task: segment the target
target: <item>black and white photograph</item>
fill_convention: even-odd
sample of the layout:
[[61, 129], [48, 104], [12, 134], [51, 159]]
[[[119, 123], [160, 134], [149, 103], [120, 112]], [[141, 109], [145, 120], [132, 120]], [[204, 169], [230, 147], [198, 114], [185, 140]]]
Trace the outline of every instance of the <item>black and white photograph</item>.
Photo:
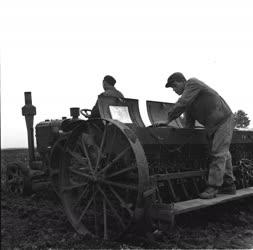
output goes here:
[[0, 71], [1, 93], [1, 249], [30, 250], [51, 249], [118, 249], [122, 250], [139, 249], [253, 249], [253, 13], [253, 2], [249, 0], [156, 0], [92, 0], [21, 0], [3, 0], [0, 4]]

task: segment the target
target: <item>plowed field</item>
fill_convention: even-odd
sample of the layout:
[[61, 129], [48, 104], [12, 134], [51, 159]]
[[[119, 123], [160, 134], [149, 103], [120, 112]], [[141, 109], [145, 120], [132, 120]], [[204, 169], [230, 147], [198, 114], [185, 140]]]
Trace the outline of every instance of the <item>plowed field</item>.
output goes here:
[[12, 161], [19, 160], [27, 162], [27, 150], [1, 150], [1, 249], [91, 249], [145, 249], [156, 248], [169, 249], [173, 248], [188, 249], [211, 249], [215, 248], [222, 249], [253, 249], [253, 198], [247, 198], [246, 200], [231, 202], [222, 206], [218, 206], [186, 214], [177, 219], [177, 224], [172, 231], [167, 231], [154, 235], [155, 240], [143, 236], [127, 235], [120, 241], [107, 241], [92, 239], [88, 237], [84, 237], [77, 234], [69, 223], [65, 215], [59, 200], [51, 188], [28, 197], [21, 197], [9, 194], [4, 187], [4, 176], [7, 163]]

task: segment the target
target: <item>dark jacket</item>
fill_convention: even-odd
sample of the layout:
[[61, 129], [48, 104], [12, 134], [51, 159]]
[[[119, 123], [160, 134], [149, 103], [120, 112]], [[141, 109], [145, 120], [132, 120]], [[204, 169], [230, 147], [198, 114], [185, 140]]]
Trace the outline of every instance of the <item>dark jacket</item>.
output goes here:
[[[106, 90], [97, 97], [102, 96], [109, 96], [113, 97], [124, 98], [123, 94], [119, 91], [113, 86], [108, 86]], [[98, 101], [96, 101], [96, 103], [93, 108], [91, 112], [91, 118], [99, 118], [100, 116], [98, 104]]]
[[186, 115], [186, 127], [193, 127], [196, 119], [200, 123], [205, 126], [209, 134], [214, 132], [218, 126], [224, 122], [228, 117], [232, 115], [232, 111], [228, 105], [220, 95], [214, 90], [204, 83], [199, 80], [195, 78], [190, 78], [186, 83], [184, 91], [182, 95], [177, 102], [173, 108], [168, 112], [169, 119], [174, 119], [180, 116], [184, 111]]

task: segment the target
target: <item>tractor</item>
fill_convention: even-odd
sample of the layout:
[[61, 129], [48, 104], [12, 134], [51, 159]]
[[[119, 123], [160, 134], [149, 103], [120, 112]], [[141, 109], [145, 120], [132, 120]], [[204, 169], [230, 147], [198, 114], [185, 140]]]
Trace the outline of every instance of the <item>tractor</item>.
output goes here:
[[125, 232], [141, 225], [143, 230], [151, 226], [166, 223], [173, 225], [175, 219], [181, 214], [238, 199], [242, 199], [253, 195], [253, 131], [234, 129], [232, 141], [230, 149], [236, 181], [237, 193], [233, 195], [218, 194], [216, 198], [209, 200], [202, 200], [197, 197], [206, 185], [208, 170], [208, 165], [210, 161], [208, 142], [205, 129], [198, 123], [194, 129], [184, 128], [182, 118], [177, 119], [167, 126], [157, 127], [153, 126], [157, 121], [164, 120], [169, 110], [174, 104], [154, 101], [146, 101], [147, 112], [152, 126], [145, 126], [141, 116], [137, 99], [99, 96], [98, 101], [100, 117], [94, 118], [90, 116], [90, 109], [70, 108], [70, 117], [39, 122], [35, 127], [36, 150], [34, 144], [34, 134], [33, 119], [37, 109], [32, 104], [31, 92], [25, 92], [25, 105], [22, 109], [22, 113], [26, 120], [28, 138], [29, 160], [28, 165], [16, 162], [10, 163], [7, 167], [6, 185], [9, 191], [26, 195], [30, 194], [43, 187], [51, 185], [58, 196], [62, 204], [69, 221], [78, 233], [105, 239], [118, 238]]

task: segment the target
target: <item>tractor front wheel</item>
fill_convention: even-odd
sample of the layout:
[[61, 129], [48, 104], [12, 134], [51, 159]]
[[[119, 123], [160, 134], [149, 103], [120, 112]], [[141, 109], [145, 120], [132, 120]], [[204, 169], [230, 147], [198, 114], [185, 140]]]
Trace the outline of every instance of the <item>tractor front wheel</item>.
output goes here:
[[12, 162], [7, 165], [6, 174], [6, 187], [8, 191], [9, 192], [15, 194], [24, 195], [28, 195], [32, 193], [32, 185], [31, 181], [29, 168], [25, 166], [26, 165], [22, 162]]

